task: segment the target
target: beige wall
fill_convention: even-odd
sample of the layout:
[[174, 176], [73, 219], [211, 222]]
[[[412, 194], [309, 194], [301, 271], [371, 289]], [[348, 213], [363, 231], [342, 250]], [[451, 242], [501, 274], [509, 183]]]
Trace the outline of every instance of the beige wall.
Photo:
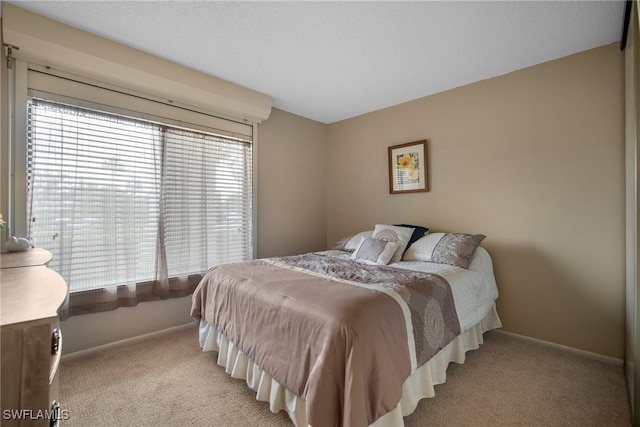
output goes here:
[[[487, 235], [484, 245], [492, 254], [500, 295], [498, 306], [505, 330], [621, 359], [624, 353], [624, 143], [623, 56], [613, 44], [330, 125], [327, 192], [328, 244], [354, 231], [372, 229], [375, 223], [406, 222], [420, 224], [441, 231], [480, 233]], [[423, 139], [428, 139], [430, 192], [424, 193], [389, 195], [387, 146]]]
[[280, 256], [326, 249], [326, 223], [327, 125], [279, 110], [273, 109], [270, 117], [259, 126], [258, 137], [259, 141], [258, 150], [258, 257]]
[[112, 311], [77, 316], [73, 316], [61, 323], [63, 338], [62, 350], [64, 355], [105, 345], [183, 325], [193, 324], [194, 320], [189, 315], [191, 303], [191, 296], [182, 298], [142, 303], [132, 307], [122, 307]]

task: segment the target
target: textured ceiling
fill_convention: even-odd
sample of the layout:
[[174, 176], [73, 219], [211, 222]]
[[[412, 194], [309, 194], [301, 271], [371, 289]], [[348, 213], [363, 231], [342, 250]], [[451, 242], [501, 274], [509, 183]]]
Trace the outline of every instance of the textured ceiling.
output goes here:
[[401, 103], [620, 40], [624, 13], [624, 1], [489, 1], [351, 2], [307, 2], [131, 1], [10, 1], [21, 7], [84, 30], [270, 95], [276, 108], [325, 123], [330, 123]]

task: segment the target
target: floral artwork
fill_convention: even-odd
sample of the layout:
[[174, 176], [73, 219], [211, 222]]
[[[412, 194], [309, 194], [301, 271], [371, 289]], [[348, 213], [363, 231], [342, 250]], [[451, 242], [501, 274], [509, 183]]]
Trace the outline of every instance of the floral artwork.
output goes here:
[[420, 192], [427, 191], [427, 179], [426, 168], [427, 164], [426, 155], [426, 140], [389, 147], [389, 169], [390, 193]]
[[399, 170], [398, 173], [400, 183], [407, 184], [405, 183], [419, 182], [419, 159], [418, 152], [413, 152], [411, 153], [407, 153], [397, 156], [397, 162]]

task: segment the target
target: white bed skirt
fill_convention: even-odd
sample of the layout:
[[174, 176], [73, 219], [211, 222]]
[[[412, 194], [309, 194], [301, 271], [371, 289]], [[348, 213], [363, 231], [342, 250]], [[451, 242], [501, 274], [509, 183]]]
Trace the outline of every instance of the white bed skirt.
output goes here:
[[[483, 333], [502, 326], [494, 304], [485, 318], [457, 337], [425, 364], [416, 370], [404, 383], [402, 397], [397, 407], [374, 422], [372, 427], [395, 427], [404, 425], [403, 417], [412, 414], [421, 399], [435, 396], [434, 385], [445, 383], [447, 366], [451, 362], [462, 364], [465, 360], [465, 353], [470, 350], [478, 349], [483, 342]], [[203, 351], [218, 351], [217, 363], [232, 377], [245, 380], [248, 386], [256, 392], [256, 400], [269, 402], [271, 411], [276, 413], [282, 410], [286, 411], [296, 427], [309, 427], [307, 418], [305, 401], [283, 387], [249, 359], [218, 331], [202, 319], [199, 329], [199, 341]]]

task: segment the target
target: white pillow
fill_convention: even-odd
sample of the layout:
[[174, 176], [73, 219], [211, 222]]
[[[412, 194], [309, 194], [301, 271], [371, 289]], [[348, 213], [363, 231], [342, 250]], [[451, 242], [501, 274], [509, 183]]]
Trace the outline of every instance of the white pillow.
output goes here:
[[352, 259], [371, 264], [388, 264], [397, 249], [397, 243], [370, 237], [362, 236], [360, 242], [354, 251], [351, 256]]
[[376, 223], [372, 237], [378, 239], [386, 240], [392, 242], [396, 242], [398, 246], [395, 253], [390, 261], [391, 263], [400, 261], [415, 228], [379, 224]]

